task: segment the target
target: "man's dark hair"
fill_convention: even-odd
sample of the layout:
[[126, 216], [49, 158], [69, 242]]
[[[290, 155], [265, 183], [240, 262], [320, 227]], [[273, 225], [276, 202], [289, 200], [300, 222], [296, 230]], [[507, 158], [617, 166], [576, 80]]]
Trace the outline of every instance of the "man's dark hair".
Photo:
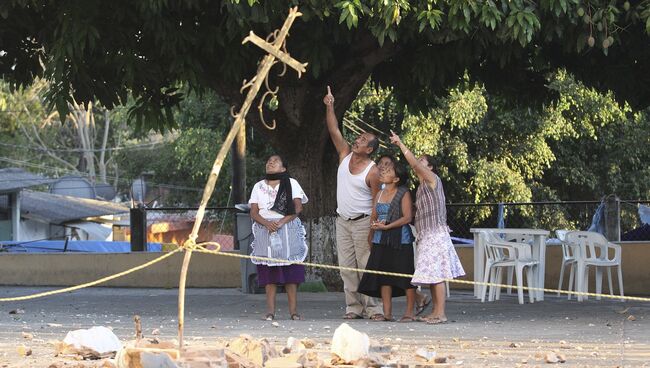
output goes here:
[[369, 141], [368, 142], [368, 147], [372, 148], [372, 152], [369, 154], [372, 154], [376, 152], [378, 150], [379, 146], [379, 141], [378, 137], [373, 134], [373, 139]]

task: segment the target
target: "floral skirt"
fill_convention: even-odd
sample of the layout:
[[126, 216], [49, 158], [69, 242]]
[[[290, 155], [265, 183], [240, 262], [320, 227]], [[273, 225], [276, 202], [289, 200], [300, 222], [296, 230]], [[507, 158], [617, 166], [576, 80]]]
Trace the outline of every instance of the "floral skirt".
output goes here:
[[456, 252], [448, 231], [447, 226], [441, 226], [431, 229], [424, 230], [417, 235], [417, 253], [415, 265], [415, 272], [411, 283], [415, 285], [428, 285], [443, 282], [447, 279], [451, 279], [464, 276], [465, 272]]

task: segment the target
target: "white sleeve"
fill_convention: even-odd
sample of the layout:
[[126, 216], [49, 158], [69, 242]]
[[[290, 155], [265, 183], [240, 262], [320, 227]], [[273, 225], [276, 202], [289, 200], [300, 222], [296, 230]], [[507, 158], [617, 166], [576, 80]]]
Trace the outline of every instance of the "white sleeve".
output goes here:
[[259, 182], [255, 184], [252, 190], [250, 198], [248, 202], [249, 204], [253, 204], [254, 203], [259, 204], [260, 202], [259, 183]]
[[290, 180], [292, 188], [292, 198], [294, 199], [299, 198], [303, 204], [307, 203], [308, 202], [308, 198], [304, 192], [298, 181], [292, 178]]

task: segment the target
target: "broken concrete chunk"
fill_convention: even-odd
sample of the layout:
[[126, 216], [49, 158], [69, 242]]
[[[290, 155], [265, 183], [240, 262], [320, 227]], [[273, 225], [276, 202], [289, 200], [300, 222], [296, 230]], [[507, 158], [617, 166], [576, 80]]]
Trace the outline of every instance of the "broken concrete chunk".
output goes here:
[[261, 340], [254, 339], [249, 335], [244, 334], [227, 344], [227, 348], [232, 352], [251, 361], [258, 366], [262, 366], [265, 362], [271, 358], [278, 356], [277, 352], [269, 343], [266, 339], [259, 339]]
[[24, 339], [31, 340], [34, 338], [33, 334], [25, 332], [22, 332], [22, 336]]
[[431, 361], [435, 359], [436, 357], [436, 352], [422, 348], [420, 348], [416, 350], [416, 356], [422, 358], [427, 361]]
[[281, 357], [277, 357], [269, 359], [265, 364], [264, 367], [273, 368], [302, 368], [307, 361], [306, 354], [302, 353], [300, 354], [291, 354]]
[[[178, 359], [178, 351], [174, 349], [174, 350], [147, 348], [124, 348], [117, 353], [115, 359], [117, 368], [137, 368], [162, 367], [177, 367], [173, 360]], [[174, 365], [169, 365], [170, 361]], [[152, 365], [144, 365], [148, 363]]]
[[89, 329], [81, 329], [68, 332], [63, 342], [67, 345], [79, 351], [81, 356], [82, 355], [95, 352], [97, 357], [104, 356], [107, 354], [113, 354], [122, 349], [122, 344], [117, 336], [109, 329], [103, 326], [95, 326]]
[[545, 362], [549, 364], [562, 363], [566, 362], [566, 357], [562, 354], [557, 354], [556, 352], [552, 351], [551, 352], [547, 352], [544, 357]]
[[24, 357], [32, 355], [32, 349], [24, 345], [21, 345], [17, 347], [17, 351], [20, 356]]
[[308, 338], [304, 338], [306, 339], [302, 339], [301, 342], [305, 348], [309, 349], [314, 347], [315, 346], [315, 342], [312, 340]]
[[347, 363], [349, 363], [367, 357], [369, 353], [369, 338], [367, 334], [359, 332], [351, 327], [346, 323], [342, 323], [335, 331], [332, 339], [331, 348], [331, 352]]

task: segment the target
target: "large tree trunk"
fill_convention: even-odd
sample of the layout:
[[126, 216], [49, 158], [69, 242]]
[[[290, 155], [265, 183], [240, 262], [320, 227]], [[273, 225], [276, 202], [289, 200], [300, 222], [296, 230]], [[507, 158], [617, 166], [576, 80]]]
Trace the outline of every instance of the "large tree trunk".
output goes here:
[[[336, 99], [335, 112], [340, 123], [345, 111], [349, 108], [376, 65], [390, 57], [396, 50], [392, 44], [387, 42], [381, 48], [373, 36], [368, 33], [360, 33], [358, 37], [357, 47], [349, 52], [354, 54], [354, 58], [347, 58], [345, 64], [338, 65], [316, 80], [307, 75], [299, 80], [290, 69], [283, 78], [271, 78], [271, 85], [279, 85], [279, 109], [273, 112], [265, 111], [266, 121], [276, 120], [278, 127], [274, 130], [264, 129], [257, 114], [252, 113], [247, 116], [247, 123], [259, 127], [274, 149], [288, 159], [290, 174], [300, 182], [309, 199], [301, 216], [307, 227], [307, 239], [310, 246], [310, 261], [327, 264], [337, 264], [335, 237], [336, 183], [336, 172], [338, 165], [338, 158], [326, 128], [323, 98], [329, 84]], [[342, 285], [338, 271], [319, 269], [309, 271], [312, 275], [322, 279], [331, 288], [338, 288]], [[241, 97], [233, 88], [226, 90], [221, 86], [219, 93], [236, 104]]]

